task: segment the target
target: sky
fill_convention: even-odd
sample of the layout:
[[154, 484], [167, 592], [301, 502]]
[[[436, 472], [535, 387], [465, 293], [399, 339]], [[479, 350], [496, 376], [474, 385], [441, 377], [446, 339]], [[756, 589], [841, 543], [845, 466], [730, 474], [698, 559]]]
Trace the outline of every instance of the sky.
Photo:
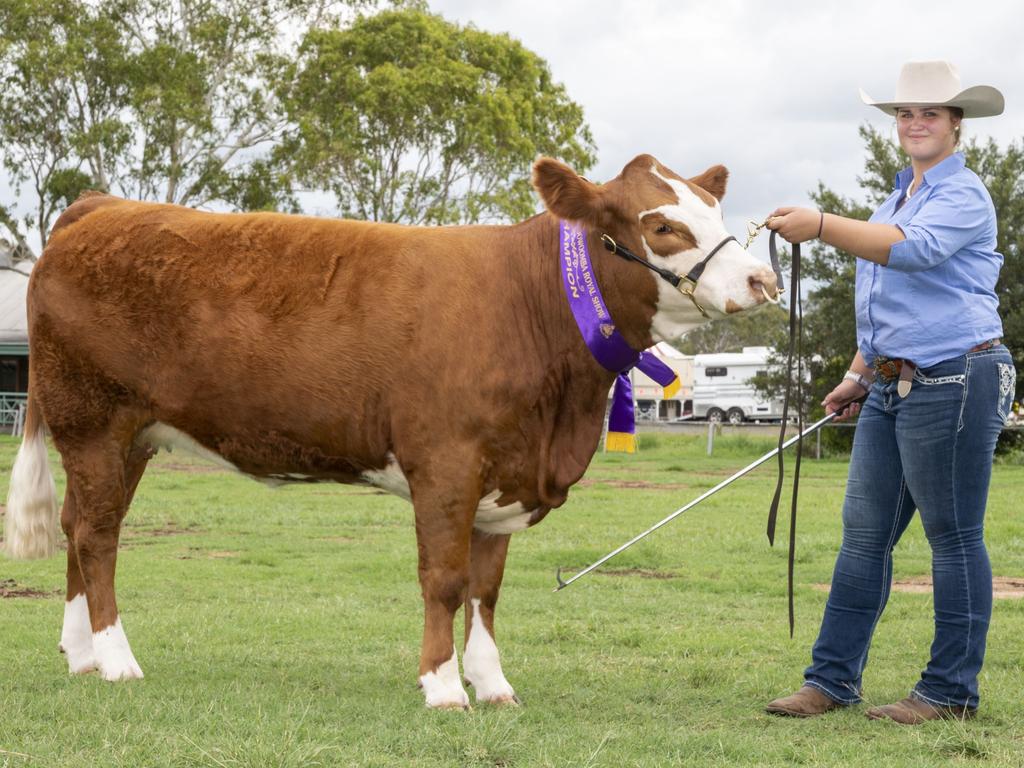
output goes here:
[[808, 194], [821, 183], [845, 195], [862, 200], [856, 177], [863, 171], [865, 154], [857, 128], [866, 121], [895, 138], [894, 120], [860, 101], [858, 87], [879, 101], [893, 98], [900, 69], [905, 61], [945, 59], [957, 65], [964, 88], [985, 84], [1001, 89], [1007, 105], [1003, 116], [964, 121], [963, 137], [993, 138], [1003, 146], [1024, 139], [1024, 12], [1019, 3], [1001, 0], [860, 0], [853, 2], [790, 0], [780, 3], [733, 0], [489, 0], [430, 0], [430, 8], [450, 20], [492, 32], [506, 32], [547, 61], [554, 77], [583, 108], [597, 145], [598, 163], [586, 175], [593, 180], [610, 180], [637, 154], [650, 153], [682, 176], [692, 176], [719, 162], [730, 169], [730, 184], [722, 205], [730, 231], [744, 241], [747, 219], [763, 220], [778, 205], [810, 205]]
[[[908, 60], [948, 59], [958, 66], [964, 88], [986, 83], [1002, 90], [1008, 107], [1001, 117], [965, 121], [963, 137], [993, 138], [1003, 146], [1024, 139], [1024, 11], [1012, 0], [858, 0], [788, 0], [782, 3], [722, 0], [429, 0], [430, 8], [450, 20], [492, 32], [507, 32], [547, 61], [556, 80], [564, 84], [570, 97], [581, 105], [597, 146], [597, 164], [585, 174], [593, 180], [611, 180], [636, 154], [649, 153], [683, 176], [694, 176], [713, 164], [725, 164], [732, 173], [723, 208], [729, 230], [744, 241], [748, 219], [762, 220], [778, 205], [810, 205], [808, 195], [820, 182], [840, 193], [861, 200], [857, 179], [866, 157], [857, 130], [866, 121], [896, 139], [893, 119], [859, 101], [859, 86], [880, 101], [892, 98], [901, 65]], [[11, 190], [0, 188], [0, 201], [10, 202]], [[757, 246], [767, 252], [764, 237]]]

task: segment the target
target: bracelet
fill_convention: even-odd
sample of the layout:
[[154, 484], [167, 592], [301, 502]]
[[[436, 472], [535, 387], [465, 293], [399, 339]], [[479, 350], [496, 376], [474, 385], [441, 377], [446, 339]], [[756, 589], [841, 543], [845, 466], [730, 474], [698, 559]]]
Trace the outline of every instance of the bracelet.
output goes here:
[[822, 234], [823, 228], [824, 216], [824, 212], [820, 211], [819, 227], [817, 232], [816, 239], [820, 239]]
[[854, 381], [866, 391], [870, 391], [872, 381], [871, 383], [864, 375], [852, 370], [848, 370], [843, 377], [844, 380], [850, 380]]

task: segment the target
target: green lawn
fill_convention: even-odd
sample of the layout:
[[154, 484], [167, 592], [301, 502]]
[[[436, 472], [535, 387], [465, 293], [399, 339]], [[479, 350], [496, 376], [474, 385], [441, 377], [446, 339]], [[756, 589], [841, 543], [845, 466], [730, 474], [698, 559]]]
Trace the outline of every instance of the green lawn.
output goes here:
[[[71, 678], [57, 649], [63, 608], [64, 557], [32, 562], [0, 561], [0, 584], [46, 596], [0, 599], [0, 766], [512, 766], [825, 765], [846, 766], [1023, 765], [1020, 695], [1024, 600], [996, 601], [978, 720], [908, 728], [866, 719], [860, 706], [810, 721], [774, 719], [761, 712], [767, 700], [797, 688], [819, 623], [839, 536], [845, 461], [805, 461], [797, 549], [796, 638], [789, 640], [786, 616], [785, 522], [776, 549], [768, 548], [763, 527], [775, 478], [771, 462], [566, 590], [553, 595], [556, 567], [582, 568], [771, 448], [769, 441], [720, 437], [709, 459], [703, 437], [643, 436], [643, 452], [633, 457], [598, 455], [582, 485], [540, 525], [514, 537], [498, 615], [498, 640], [506, 675], [524, 701], [523, 708], [474, 707], [470, 712], [429, 712], [415, 686], [421, 627], [411, 506], [394, 497], [355, 487], [295, 486], [273, 490], [174, 453], [152, 461], [126, 522], [117, 572], [123, 622], [146, 679], [111, 685], [93, 676]], [[926, 661], [933, 621], [929, 594], [895, 593], [877, 632], [864, 687], [868, 701], [883, 703], [903, 697]], [[988, 542], [996, 575], [1024, 578], [1024, 467], [1001, 465], [996, 468], [988, 515]], [[927, 575], [930, 552], [916, 521], [897, 550], [896, 578]], [[5, 494], [16, 441], [0, 437], [0, 493]]]

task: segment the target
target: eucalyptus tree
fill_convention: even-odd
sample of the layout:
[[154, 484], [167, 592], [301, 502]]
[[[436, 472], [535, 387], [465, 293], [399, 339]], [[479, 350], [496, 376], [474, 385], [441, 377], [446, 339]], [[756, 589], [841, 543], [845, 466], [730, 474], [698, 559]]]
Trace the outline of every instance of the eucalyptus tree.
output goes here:
[[532, 162], [539, 153], [560, 158], [580, 172], [594, 163], [594, 145], [580, 106], [569, 98], [563, 85], [555, 82], [545, 61], [511, 37], [460, 26], [414, 7], [363, 17], [343, 28], [309, 30], [282, 96], [295, 129], [277, 152], [291, 161], [297, 177], [307, 188], [332, 194], [342, 214], [367, 220], [436, 224], [519, 219], [537, 210], [528, 175]]
[[283, 133], [286, 118], [274, 93], [300, 32], [314, 24], [335, 24], [348, 8], [368, 5], [360, 0], [262, 0], [258, 4], [241, 0], [0, 0], [0, 154], [15, 194], [31, 192], [31, 211], [20, 219], [11, 206], [0, 209], [0, 224], [18, 244], [22, 255], [32, 255], [28, 235], [33, 230], [44, 245], [56, 213], [83, 189], [94, 188], [136, 198], [196, 205], [220, 203], [249, 209], [289, 205], [288, 180], [269, 164], [270, 151]]

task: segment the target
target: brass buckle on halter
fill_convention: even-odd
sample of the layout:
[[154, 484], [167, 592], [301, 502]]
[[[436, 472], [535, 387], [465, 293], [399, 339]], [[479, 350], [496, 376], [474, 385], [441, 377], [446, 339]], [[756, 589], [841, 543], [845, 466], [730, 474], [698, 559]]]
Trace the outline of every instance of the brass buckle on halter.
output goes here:
[[688, 278], [684, 276], [679, 276], [680, 280], [677, 289], [681, 294], [689, 298], [696, 308], [699, 310], [703, 317], [708, 318], [710, 317], [704, 308], [699, 304], [694, 295], [696, 287], [696, 282], [692, 281]]

